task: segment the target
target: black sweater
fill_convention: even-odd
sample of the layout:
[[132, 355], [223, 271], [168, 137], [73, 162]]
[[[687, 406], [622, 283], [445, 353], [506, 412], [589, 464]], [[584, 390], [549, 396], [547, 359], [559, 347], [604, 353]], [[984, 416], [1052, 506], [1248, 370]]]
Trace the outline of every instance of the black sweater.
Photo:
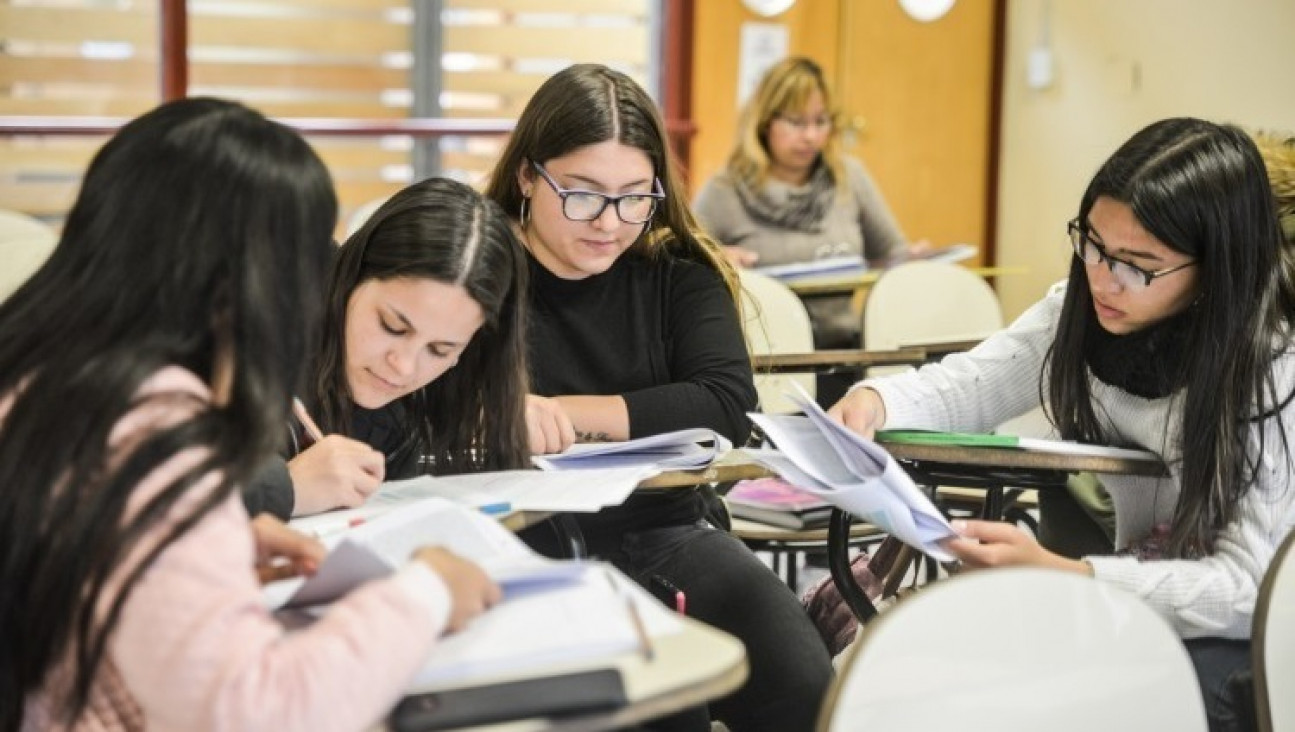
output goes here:
[[[626, 400], [631, 438], [692, 427], [711, 427], [740, 446], [751, 430], [746, 413], [755, 408], [757, 400], [750, 364], [733, 300], [719, 275], [703, 265], [671, 257], [650, 260], [627, 253], [608, 272], [580, 280], [562, 280], [531, 258], [529, 343], [532, 392], [547, 396], [574, 395], [620, 395]], [[695, 491], [670, 491], [659, 494], [633, 496], [624, 506], [577, 518], [592, 550], [599, 536], [693, 521], [700, 518], [706, 506]]]

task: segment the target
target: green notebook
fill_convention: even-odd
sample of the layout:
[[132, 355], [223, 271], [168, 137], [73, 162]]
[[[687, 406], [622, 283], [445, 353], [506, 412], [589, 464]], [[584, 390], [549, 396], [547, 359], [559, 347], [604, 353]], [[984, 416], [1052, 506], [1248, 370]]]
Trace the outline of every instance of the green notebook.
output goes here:
[[896, 429], [878, 431], [875, 436], [876, 441], [882, 443], [963, 447], [1014, 448], [1038, 452], [1159, 462], [1159, 456], [1145, 450], [1094, 445], [1076, 442], [1027, 437], [1007, 434], [966, 433], [925, 430]]
[[906, 444], [962, 446], [970, 447], [1020, 448], [1020, 439], [1017, 435], [977, 433], [943, 432], [939, 431], [895, 429], [896, 430], [881, 430], [876, 433], [876, 441]]

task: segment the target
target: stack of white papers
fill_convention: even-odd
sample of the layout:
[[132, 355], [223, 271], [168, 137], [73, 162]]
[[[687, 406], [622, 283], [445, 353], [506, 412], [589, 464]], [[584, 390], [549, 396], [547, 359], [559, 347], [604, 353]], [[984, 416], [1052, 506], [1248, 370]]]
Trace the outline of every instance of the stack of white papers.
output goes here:
[[938, 560], [951, 561], [955, 558], [938, 543], [956, 534], [940, 512], [897, 463], [882, 447], [830, 419], [823, 410], [797, 386], [798, 394], [787, 395], [809, 416], [781, 416], [753, 413], [749, 416], [779, 448], [779, 452], [746, 450], [752, 457], [776, 472], [789, 482], [874, 525]]
[[[688, 470], [705, 468], [725, 454], [731, 447], [731, 443], [717, 432], [703, 427], [665, 433], [623, 442], [583, 443], [573, 445], [563, 453], [532, 457], [533, 462], [542, 469], [551, 471], [604, 469], [635, 466], [653, 468], [659, 470]], [[581, 483], [588, 481], [587, 475]]]
[[861, 255], [843, 255], [787, 264], [756, 267], [754, 271], [785, 281], [832, 276], [860, 275], [868, 270], [868, 264]]

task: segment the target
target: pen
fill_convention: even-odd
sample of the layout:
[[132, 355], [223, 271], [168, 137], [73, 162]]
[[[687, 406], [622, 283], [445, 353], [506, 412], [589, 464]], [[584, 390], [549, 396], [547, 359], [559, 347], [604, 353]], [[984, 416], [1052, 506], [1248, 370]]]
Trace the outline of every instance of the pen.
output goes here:
[[323, 438], [323, 433], [317, 424], [311, 417], [303, 404], [299, 398], [294, 398], [293, 403], [293, 412], [297, 419], [302, 425], [306, 433], [314, 442], [320, 442]]
[[484, 504], [479, 506], [480, 511], [488, 515], [500, 515], [511, 511], [511, 503], [507, 501]]
[[651, 662], [654, 658], [654, 651], [644, 623], [638, 608], [631, 595], [626, 592], [609, 569], [606, 575], [614, 590], [625, 600], [630, 618], [639, 641], [644, 660]]
[[668, 592], [672, 594], [676, 611], [680, 614], [686, 614], [686, 594], [666, 578], [658, 574], [653, 574], [652, 579], [661, 585]]

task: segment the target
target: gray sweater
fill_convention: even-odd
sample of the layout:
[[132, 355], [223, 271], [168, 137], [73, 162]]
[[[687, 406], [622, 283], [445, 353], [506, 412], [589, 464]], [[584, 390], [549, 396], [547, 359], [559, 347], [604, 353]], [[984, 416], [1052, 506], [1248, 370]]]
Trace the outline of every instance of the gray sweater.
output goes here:
[[[1295, 466], [1283, 448], [1278, 429], [1295, 436], [1295, 406], [1287, 406], [1279, 420], [1269, 419], [1254, 425], [1255, 437], [1263, 429], [1266, 447], [1259, 479], [1243, 498], [1236, 520], [1218, 537], [1214, 554], [1197, 560], [1140, 561], [1129, 556], [1089, 557], [1097, 578], [1135, 593], [1167, 619], [1185, 637], [1215, 636], [1248, 639], [1260, 582], [1280, 542], [1295, 526]], [[1010, 326], [965, 354], [957, 354], [919, 370], [864, 383], [880, 393], [886, 408], [886, 428], [921, 428], [954, 431], [984, 432], [1039, 405], [1038, 385], [1046, 351], [1054, 338], [1064, 295], [1064, 286], [1058, 286]], [[1181, 475], [1181, 393], [1157, 399], [1143, 399], [1089, 377], [1090, 390], [1114, 445], [1150, 450], [1164, 459], [1170, 475], [1163, 478], [1110, 475], [1100, 476], [1114, 501], [1117, 524], [1117, 548], [1147, 536], [1157, 524], [1170, 522], [1178, 498]], [[1295, 387], [1295, 354], [1287, 351], [1274, 361], [1274, 381], [1280, 395]]]
[[[736, 190], [734, 178], [725, 170], [704, 184], [696, 200], [695, 211], [701, 222], [722, 244], [740, 246], [758, 253], [760, 266], [794, 263], [850, 254], [861, 254], [874, 265], [902, 253], [905, 237], [879, 190], [861, 163], [849, 157], [844, 159], [849, 195], [838, 196], [821, 221], [815, 224], [812, 231], [779, 227], [753, 217]], [[849, 295], [806, 301], [816, 330], [816, 347], [842, 347], [841, 338], [856, 339], [861, 325], [859, 316], [849, 310]], [[790, 193], [805, 191], [805, 186], [797, 187], [772, 179], [763, 184], [762, 197], [771, 201], [785, 201]]]

